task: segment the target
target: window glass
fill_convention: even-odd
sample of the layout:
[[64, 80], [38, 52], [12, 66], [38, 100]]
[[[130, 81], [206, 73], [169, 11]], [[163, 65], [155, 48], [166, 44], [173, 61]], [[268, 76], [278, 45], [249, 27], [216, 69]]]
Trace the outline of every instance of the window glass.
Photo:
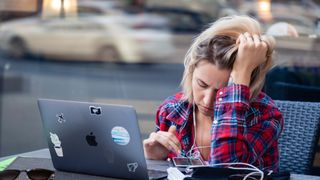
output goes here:
[[[1, 71], [0, 136], [0, 157], [48, 147], [44, 133], [37, 103], [38, 98], [43, 98], [130, 105], [134, 106], [137, 111], [142, 138], [146, 138], [155, 128], [154, 123], [157, 107], [165, 98], [181, 90], [180, 83], [184, 68], [183, 63], [184, 57], [195, 37], [206, 27], [219, 18], [228, 15], [248, 15], [256, 18], [262, 25], [263, 32], [275, 37], [277, 43], [274, 55], [275, 67], [268, 73], [263, 91], [276, 100], [313, 101], [320, 102], [320, 10], [319, 1], [314, 0], [306, 1], [235, 0], [217, 1], [201, 0], [197, 1], [175, 0], [165, 1], [151, 0], [145, 1], [109, 0], [0, 0], [0, 67]], [[284, 23], [291, 26], [283, 28], [276, 23]]]

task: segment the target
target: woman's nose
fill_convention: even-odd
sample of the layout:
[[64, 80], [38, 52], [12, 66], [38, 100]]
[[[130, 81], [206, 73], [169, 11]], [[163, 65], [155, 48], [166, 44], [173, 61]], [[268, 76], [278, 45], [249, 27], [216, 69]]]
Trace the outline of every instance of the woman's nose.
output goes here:
[[209, 108], [212, 108], [214, 104], [215, 96], [216, 95], [214, 91], [210, 90], [209, 90], [205, 93], [204, 100], [204, 105]]

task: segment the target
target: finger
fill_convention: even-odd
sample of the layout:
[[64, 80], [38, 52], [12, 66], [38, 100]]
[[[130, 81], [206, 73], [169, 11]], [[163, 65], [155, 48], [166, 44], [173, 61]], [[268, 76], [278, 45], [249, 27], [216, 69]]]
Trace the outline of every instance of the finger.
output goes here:
[[[166, 148], [166, 149], [170, 150], [172, 149], [169, 143], [168, 137], [167, 137], [161, 133], [163, 133], [163, 131], [159, 131], [156, 133], [151, 133], [150, 136], [149, 140], [146, 142], [151, 142], [152, 144], [153, 140], [155, 145], [155, 141], [156, 142], [160, 144]], [[167, 133], [166, 131], [165, 133]]]
[[236, 42], [236, 44], [239, 44], [241, 40], [242, 37], [243, 39], [243, 34], [240, 34], [237, 39]]
[[264, 35], [260, 37], [261, 41], [262, 42], [264, 42], [267, 46], [268, 44], [268, 38]]
[[159, 131], [155, 133], [154, 132], [150, 134], [150, 136], [147, 140], [147, 142], [155, 144], [156, 142], [161, 144], [161, 142], [159, 141], [161, 137], [160, 137], [158, 133]]
[[149, 138], [144, 140], [143, 139], [143, 144], [147, 146], [152, 146], [154, 144], [154, 140]]
[[143, 142], [145, 145], [152, 146], [157, 142], [155, 137], [156, 135], [155, 131], [154, 133], [153, 131], [149, 136], [149, 138], [145, 139]]
[[175, 125], [171, 125], [168, 130], [168, 132], [175, 134], [176, 132], [176, 126]]
[[171, 133], [160, 131], [157, 133], [162, 136], [168, 141], [174, 143], [170, 145], [174, 148], [174, 149], [177, 153], [180, 149], [181, 151], [181, 144], [176, 136]]
[[176, 136], [176, 126], [175, 125], [171, 125], [168, 130], [169, 133], [172, 133], [173, 136], [170, 136], [170, 139], [174, 142], [176, 142], [174, 143], [181, 147], [181, 145], [179, 141]]
[[165, 137], [176, 144], [176, 145], [180, 147], [181, 145], [180, 141], [178, 139], [174, 134], [162, 131], [160, 131], [157, 133]]
[[247, 42], [249, 43], [253, 43], [253, 39], [251, 35], [252, 34], [250, 34], [248, 32], [244, 33], [244, 35], [245, 37]]
[[172, 141], [167, 132], [166, 132], [161, 131], [157, 132], [157, 135], [156, 140], [170, 151], [175, 152], [179, 154], [181, 153], [181, 148], [173, 141]]
[[171, 150], [172, 148], [169, 143], [167, 139], [166, 141], [166, 138], [162, 136], [157, 132], [158, 133], [152, 133], [150, 134], [150, 138], [146, 139], [144, 142], [145, 144], [149, 146], [153, 146], [157, 144], [161, 145], [162, 146], [169, 151], [173, 151]]
[[[176, 134], [166, 132], [164, 131], [159, 131], [156, 133], [154, 132], [150, 134], [150, 137], [149, 137], [147, 142], [149, 143], [153, 143], [158, 142], [162, 144], [163, 145], [164, 145], [166, 144], [162, 142], [168, 141], [171, 141], [176, 144], [176, 145], [180, 150], [181, 148], [181, 144], [178, 139], [175, 135]], [[161, 140], [164, 139], [164, 141]], [[159, 136], [160, 135], [162, 136]]]
[[263, 44], [263, 47], [265, 47], [268, 55], [270, 48], [268, 39], [264, 34], [262, 37], [261, 35], [261, 40]]
[[261, 44], [261, 40], [259, 36], [255, 34], [251, 37], [253, 37], [253, 40], [256, 46], [260, 45]]
[[240, 34], [242, 35], [239, 35], [238, 41], [241, 45], [241, 43], [245, 43], [246, 42], [246, 38], [245, 38], [244, 34]]

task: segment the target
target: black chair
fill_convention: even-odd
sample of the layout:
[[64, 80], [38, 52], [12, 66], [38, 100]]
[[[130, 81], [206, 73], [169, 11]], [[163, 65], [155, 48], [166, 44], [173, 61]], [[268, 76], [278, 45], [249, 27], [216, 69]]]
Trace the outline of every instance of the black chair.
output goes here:
[[320, 102], [320, 87], [310, 86], [295, 84], [278, 81], [273, 84], [274, 89], [276, 89], [276, 90], [272, 98], [280, 100], [300, 101], [315, 102]]
[[320, 80], [319, 82], [320, 76], [320, 68], [312, 67], [277, 67], [272, 70], [267, 74], [265, 83], [264, 88], [264, 92], [266, 92], [271, 98], [279, 100], [299, 101], [314, 102], [320, 102]]
[[279, 139], [280, 161], [280, 171], [290, 171], [291, 173], [304, 174], [310, 174], [315, 154], [316, 146], [319, 135], [320, 127], [320, 102], [310, 102], [288, 101], [284, 101], [276, 100], [275, 102], [282, 113], [284, 118], [284, 127], [281, 135]]

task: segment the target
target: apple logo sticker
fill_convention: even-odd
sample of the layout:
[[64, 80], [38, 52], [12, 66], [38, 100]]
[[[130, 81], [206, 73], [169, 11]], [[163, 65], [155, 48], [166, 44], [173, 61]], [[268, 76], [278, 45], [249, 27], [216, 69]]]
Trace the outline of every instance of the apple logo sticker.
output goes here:
[[130, 141], [130, 136], [128, 132], [125, 128], [118, 126], [114, 126], [116, 127], [112, 128], [111, 133], [112, 139], [116, 144], [121, 145], [127, 145]]
[[96, 140], [96, 136], [92, 133], [94, 132], [90, 132], [90, 134], [86, 135], [86, 140], [89, 146], [97, 146], [98, 144]]

